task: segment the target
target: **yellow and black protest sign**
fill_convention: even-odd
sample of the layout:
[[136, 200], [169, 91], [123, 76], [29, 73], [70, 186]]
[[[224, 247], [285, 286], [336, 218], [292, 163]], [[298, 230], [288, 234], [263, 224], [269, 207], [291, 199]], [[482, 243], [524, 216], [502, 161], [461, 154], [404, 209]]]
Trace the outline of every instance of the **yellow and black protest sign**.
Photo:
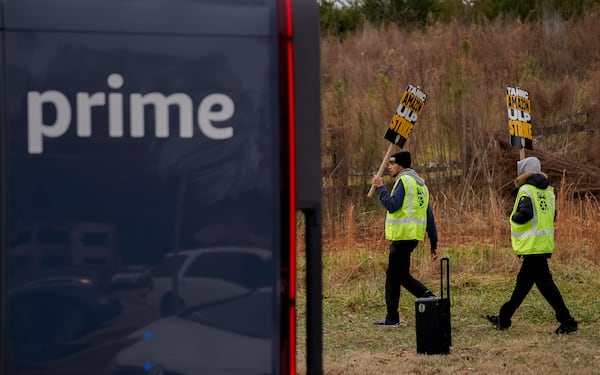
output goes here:
[[400, 103], [394, 115], [384, 136], [385, 139], [402, 148], [411, 133], [418, 118], [423, 108], [427, 95], [417, 87], [411, 84], [409, 84], [400, 101]]
[[531, 103], [528, 91], [518, 88], [507, 86], [506, 91], [508, 122], [511, 145], [515, 147], [526, 148], [533, 151], [533, 136], [531, 118]]

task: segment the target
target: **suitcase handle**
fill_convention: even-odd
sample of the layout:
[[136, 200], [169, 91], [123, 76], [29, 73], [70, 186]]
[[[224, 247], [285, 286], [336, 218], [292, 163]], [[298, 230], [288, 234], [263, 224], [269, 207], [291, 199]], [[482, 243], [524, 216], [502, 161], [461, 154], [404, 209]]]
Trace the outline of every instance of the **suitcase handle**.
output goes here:
[[[440, 288], [441, 298], [445, 298], [449, 300], [450, 296], [450, 278], [449, 273], [450, 275], [449, 266], [449, 258], [447, 257], [443, 257], [440, 261]], [[446, 282], [445, 284], [446, 288], [444, 288], [444, 263], [445, 265], [445, 270]], [[445, 289], [445, 294], [444, 292]]]

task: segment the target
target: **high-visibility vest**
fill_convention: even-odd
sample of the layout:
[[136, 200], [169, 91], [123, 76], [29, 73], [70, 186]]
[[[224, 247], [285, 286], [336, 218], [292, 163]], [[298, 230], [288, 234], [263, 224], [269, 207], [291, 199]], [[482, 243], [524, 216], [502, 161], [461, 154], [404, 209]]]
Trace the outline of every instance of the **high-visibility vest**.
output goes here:
[[427, 209], [429, 202], [429, 193], [426, 185], [420, 185], [416, 182], [415, 178], [409, 175], [401, 175], [397, 178], [392, 191], [392, 196], [399, 182], [403, 183], [405, 194], [404, 199], [400, 208], [396, 211], [392, 213], [388, 212], [386, 216], [385, 229], [386, 239], [394, 241], [401, 240], [423, 240], [425, 236], [427, 220]]
[[[541, 189], [529, 184], [524, 184], [519, 189], [511, 215], [510, 223], [511, 227], [511, 241], [514, 252], [519, 255], [545, 254], [553, 252], [555, 246], [554, 240], [555, 195], [552, 186], [545, 189]], [[516, 223], [512, 220], [512, 216], [517, 210], [520, 199], [526, 196], [532, 201], [533, 213], [533, 218], [529, 221], [523, 224]]]

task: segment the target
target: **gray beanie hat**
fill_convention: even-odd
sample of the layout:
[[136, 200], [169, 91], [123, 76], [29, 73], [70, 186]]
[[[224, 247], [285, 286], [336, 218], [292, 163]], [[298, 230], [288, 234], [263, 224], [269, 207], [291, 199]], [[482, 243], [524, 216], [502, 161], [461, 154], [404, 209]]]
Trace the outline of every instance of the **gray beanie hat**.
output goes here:
[[528, 157], [521, 160], [517, 161], [517, 175], [522, 175], [523, 173], [530, 172], [540, 173], [541, 171], [541, 164], [540, 160], [536, 157]]

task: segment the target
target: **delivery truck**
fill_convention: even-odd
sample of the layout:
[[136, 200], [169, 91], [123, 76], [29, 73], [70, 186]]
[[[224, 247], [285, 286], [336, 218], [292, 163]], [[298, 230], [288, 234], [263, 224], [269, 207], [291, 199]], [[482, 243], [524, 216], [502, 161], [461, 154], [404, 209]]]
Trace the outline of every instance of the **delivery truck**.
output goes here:
[[[102, 375], [293, 374], [297, 372], [296, 340], [302, 334], [307, 373], [322, 373], [321, 286], [321, 216], [319, 30], [318, 3], [312, 0], [1, 0], [0, 5], [0, 296], [0, 373], [8, 375]], [[103, 288], [90, 269], [116, 264], [119, 269], [143, 268], [146, 281], [127, 288]], [[306, 258], [306, 330], [297, 330], [296, 281], [297, 238], [303, 238]], [[149, 296], [160, 288], [159, 307]], [[27, 281], [20, 269], [28, 269]]]

